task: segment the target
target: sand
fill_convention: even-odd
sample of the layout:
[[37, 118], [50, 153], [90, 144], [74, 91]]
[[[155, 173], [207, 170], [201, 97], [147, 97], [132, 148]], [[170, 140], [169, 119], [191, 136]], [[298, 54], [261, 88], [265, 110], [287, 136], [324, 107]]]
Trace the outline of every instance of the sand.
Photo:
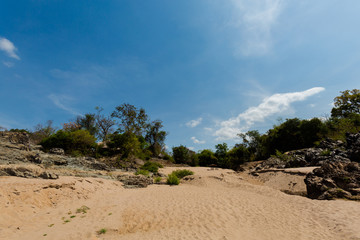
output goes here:
[[[0, 239], [65, 239], [170, 239], [214, 239], [218, 240], [233, 239], [239, 240], [294, 239], [360, 239], [360, 202], [340, 200], [330, 201], [313, 200], [300, 196], [288, 195], [280, 191], [247, 178], [246, 174], [238, 174], [231, 170], [202, 168], [186, 168], [196, 172], [191, 178], [177, 186], [153, 185], [143, 189], [125, 189], [120, 182], [96, 178], [62, 177], [57, 180], [27, 179], [12, 177], [0, 177]], [[162, 173], [168, 173], [177, 168], [163, 168]]]

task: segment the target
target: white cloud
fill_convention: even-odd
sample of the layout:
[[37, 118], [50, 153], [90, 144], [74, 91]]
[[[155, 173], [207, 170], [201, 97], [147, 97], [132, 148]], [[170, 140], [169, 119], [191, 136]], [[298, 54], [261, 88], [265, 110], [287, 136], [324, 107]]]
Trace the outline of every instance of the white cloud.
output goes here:
[[8, 56], [15, 59], [20, 60], [20, 57], [15, 53], [17, 50], [17, 49], [12, 42], [5, 38], [0, 37], [0, 50], [4, 51]]
[[50, 94], [48, 97], [57, 107], [70, 113], [74, 115], [83, 115], [81, 114], [69, 107], [65, 105], [68, 102], [72, 100], [72, 98], [68, 96], [62, 95]]
[[283, 0], [231, 0], [234, 7], [234, 14], [230, 25], [236, 28], [239, 32], [241, 41], [236, 42], [237, 54], [248, 56], [253, 55], [262, 55], [266, 54], [270, 51], [272, 44], [272, 38], [271, 31], [277, 20], [284, 6]]
[[186, 126], [193, 128], [197, 126], [202, 122], [202, 118], [200, 116], [200, 118], [193, 120], [190, 121], [186, 123]]
[[196, 144], [204, 144], [207, 142], [203, 141], [202, 141], [195, 138], [197, 137], [191, 137], [191, 140]]
[[2, 62], [6, 67], [10, 68], [14, 66], [14, 63], [12, 62], [4, 61]]
[[247, 130], [256, 122], [262, 122], [268, 117], [274, 114], [283, 112], [290, 109], [290, 104], [298, 101], [302, 101], [311, 96], [319, 93], [325, 89], [321, 87], [316, 87], [300, 92], [285, 93], [279, 94], [275, 94], [271, 96], [266, 98], [257, 106], [248, 108], [245, 112], [241, 113], [236, 117], [230, 119], [219, 123], [220, 127], [214, 134], [218, 140], [235, 139], [238, 133], [243, 132]]

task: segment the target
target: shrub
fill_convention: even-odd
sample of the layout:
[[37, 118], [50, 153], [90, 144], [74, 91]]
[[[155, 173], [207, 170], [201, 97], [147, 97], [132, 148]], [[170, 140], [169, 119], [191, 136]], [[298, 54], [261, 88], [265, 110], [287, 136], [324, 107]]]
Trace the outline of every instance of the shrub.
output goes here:
[[77, 130], [72, 132], [68, 132], [60, 130], [54, 134], [42, 140], [40, 143], [46, 151], [52, 148], [63, 148], [66, 153], [70, 154], [74, 152], [75, 155], [92, 153], [96, 146], [96, 138], [89, 133], [88, 131], [84, 130]]
[[148, 161], [141, 167], [141, 169], [149, 171], [155, 173], [157, 173], [159, 168], [163, 168], [163, 166], [159, 163]]
[[183, 170], [177, 170], [172, 172], [171, 174], [174, 174], [177, 178], [181, 179], [186, 176], [191, 175], [192, 175], [195, 173], [189, 170], [185, 169]]
[[206, 150], [202, 150], [198, 155], [199, 165], [202, 166], [208, 166], [213, 164], [217, 164], [217, 158], [216, 158], [214, 153], [210, 150], [208, 149], [204, 149]]
[[155, 183], [160, 183], [162, 179], [161, 177], [155, 177], [154, 180]]
[[174, 174], [172, 173], [173, 174], [169, 174], [167, 178], [167, 184], [172, 185], [179, 185], [180, 181], [178, 177]]
[[150, 172], [146, 170], [140, 169], [134, 174], [137, 175], [141, 175], [148, 176]]

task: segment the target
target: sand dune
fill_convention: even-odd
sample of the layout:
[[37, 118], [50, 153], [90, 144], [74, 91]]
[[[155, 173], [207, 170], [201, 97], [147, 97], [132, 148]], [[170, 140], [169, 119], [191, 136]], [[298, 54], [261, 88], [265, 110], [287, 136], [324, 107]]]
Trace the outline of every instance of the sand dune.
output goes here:
[[[231, 239], [315, 239], [360, 239], [360, 202], [339, 200], [333, 201], [325, 201], [311, 200], [303, 197], [288, 195], [267, 186], [250, 183], [245, 175], [238, 174], [230, 170], [202, 168], [190, 168], [196, 173], [189, 180], [183, 181], [179, 186], [153, 185], [143, 189], [123, 189], [121, 182], [94, 178], [61, 177], [57, 180], [27, 179], [12, 177], [0, 177], [0, 239], [121, 239], [214, 239], [218, 240]], [[164, 168], [162, 173], [169, 173], [176, 168]], [[106, 229], [106, 233], [100, 234], [100, 229]]]

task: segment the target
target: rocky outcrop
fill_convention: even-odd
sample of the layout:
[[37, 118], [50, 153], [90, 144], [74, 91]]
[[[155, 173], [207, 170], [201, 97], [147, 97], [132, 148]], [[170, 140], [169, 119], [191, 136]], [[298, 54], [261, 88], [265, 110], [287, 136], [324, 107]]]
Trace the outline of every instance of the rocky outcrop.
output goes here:
[[0, 166], [0, 176], [13, 176], [27, 178], [34, 178], [53, 179], [57, 179], [58, 175], [49, 171], [45, 171], [40, 167], [33, 166], [29, 165], [30, 166], [20, 165], [8, 165], [4, 166]]
[[359, 163], [354, 162], [332, 161], [325, 161], [321, 167], [316, 169], [311, 173], [308, 174], [305, 179], [305, 183], [307, 187], [307, 194], [309, 198], [322, 200], [325, 199], [331, 199], [338, 198], [355, 199], [360, 200], [360, 167]]
[[151, 184], [153, 184], [153, 179], [150, 177], [145, 176], [141, 175], [120, 175], [119, 177], [118, 175], [118, 180], [123, 183], [125, 188], [144, 188]]
[[347, 145], [346, 147], [348, 151], [348, 155], [351, 160], [351, 161], [360, 162], [360, 133], [356, 133], [358, 134], [347, 134], [346, 137], [347, 141]]

